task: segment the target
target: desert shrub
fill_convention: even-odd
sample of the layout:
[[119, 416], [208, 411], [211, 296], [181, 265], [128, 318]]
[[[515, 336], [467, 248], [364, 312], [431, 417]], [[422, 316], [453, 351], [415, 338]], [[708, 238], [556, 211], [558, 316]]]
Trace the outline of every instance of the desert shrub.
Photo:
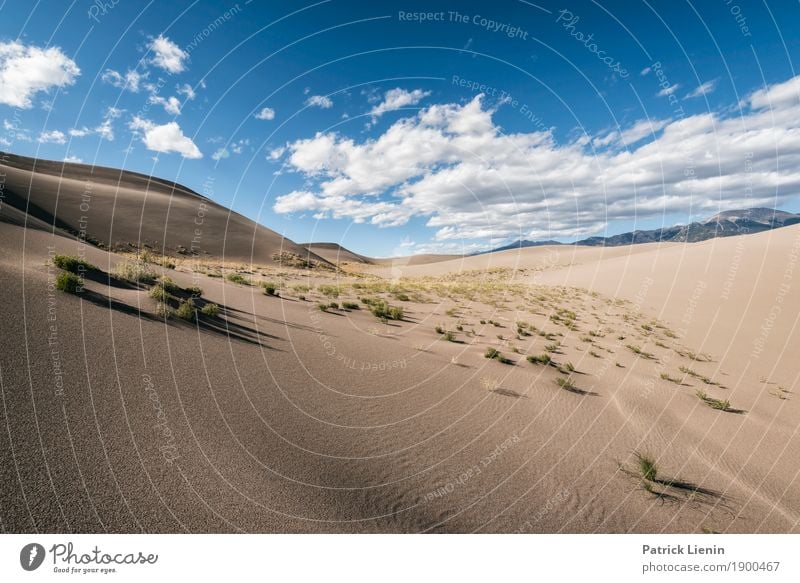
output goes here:
[[395, 320], [402, 320], [404, 316], [404, 311], [402, 307], [396, 306], [390, 306], [388, 312], [388, 318]]
[[70, 293], [77, 293], [83, 288], [83, 279], [80, 277], [69, 271], [63, 271], [58, 274], [55, 281], [55, 286], [58, 290]]
[[117, 264], [115, 267], [114, 273], [117, 278], [134, 283], [152, 284], [156, 281], [157, 277], [156, 273], [151, 269], [147, 263], [140, 261], [124, 261]]
[[93, 265], [77, 256], [59, 255], [54, 255], [52, 258], [52, 263], [57, 267], [73, 273], [84, 273], [84, 272], [96, 269]]
[[454, 332], [450, 331], [445, 331], [443, 335], [444, 339], [450, 342], [456, 342], [456, 336]]
[[176, 315], [180, 318], [186, 321], [192, 322], [195, 320], [196, 312], [196, 308], [194, 303], [192, 299], [181, 301], [176, 311]]
[[250, 279], [238, 273], [231, 273], [226, 276], [227, 280], [233, 283], [244, 285], [251, 285]]
[[394, 295], [395, 299], [406, 302], [410, 300], [410, 298], [406, 293], [402, 292], [396, 292]]
[[158, 279], [159, 284], [163, 287], [165, 291], [171, 294], [175, 294], [181, 291], [181, 289], [170, 277], [163, 276]]
[[540, 355], [532, 355], [527, 357], [528, 361], [533, 364], [538, 364], [549, 365], [551, 362], [551, 358], [549, 354], [544, 353]]
[[491, 348], [487, 348], [484, 354], [484, 357], [488, 359], [496, 359], [501, 356], [499, 351], [495, 349], [490, 347]]
[[295, 292], [302, 293], [306, 293], [310, 291], [311, 290], [310, 286], [303, 284], [296, 284], [292, 286], [292, 288]]
[[213, 317], [217, 317], [219, 313], [219, 306], [214, 303], [206, 303], [201, 310], [201, 313], [206, 316]]
[[164, 319], [168, 319], [174, 314], [174, 310], [167, 304], [163, 302], [158, 302], [156, 306], [156, 310], [155, 312], [157, 316]]
[[635, 453], [636, 459], [636, 466], [639, 474], [642, 479], [651, 482], [656, 480], [658, 472], [656, 463], [653, 457], [647, 454], [642, 454], [638, 452]]
[[342, 309], [352, 310], [356, 310], [360, 309], [360, 307], [358, 303], [346, 301], [342, 302]]
[[197, 286], [190, 286], [192, 287], [185, 288], [188, 293], [195, 297], [199, 297], [202, 296], [203, 290], [201, 287]]
[[339, 305], [337, 302], [333, 301], [329, 303], [329, 308], [334, 309], [339, 309]]
[[155, 299], [160, 302], [166, 302], [173, 297], [167, 290], [162, 282], [158, 282], [151, 288], [149, 294], [151, 298]]
[[261, 285], [263, 288], [266, 295], [274, 296], [277, 295], [277, 284], [270, 282], [262, 282]]
[[341, 290], [338, 286], [330, 285], [323, 285], [318, 285], [318, 291], [324, 295], [331, 298], [338, 298]]
[[306, 300], [306, 296], [304, 295], [299, 295], [298, 298], [300, 301], [304, 301]]
[[328, 304], [322, 303], [318, 303], [317, 306], [319, 310], [323, 312], [327, 312], [328, 308], [329, 308]]

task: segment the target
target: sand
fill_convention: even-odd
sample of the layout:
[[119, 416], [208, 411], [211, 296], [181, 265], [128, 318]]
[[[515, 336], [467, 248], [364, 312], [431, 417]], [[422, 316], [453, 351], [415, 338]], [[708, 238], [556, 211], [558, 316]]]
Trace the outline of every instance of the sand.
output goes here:
[[[238, 271], [255, 281], [277, 282], [280, 297], [215, 276], [231, 274], [226, 242], [209, 243], [202, 270], [187, 260], [172, 269], [151, 265], [183, 287], [202, 286], [202, 302], [218, 303], [221, 315], [192, 322], [160, 317], [148, 287], [107, 277], [126, 256], [84, 244], [6, 204], [0, 210], [0, 273], [4, 286], [0, 387], [4, 431], [0, 433], [0, 525], [8, 532], [798, 532], [800, 507], [797, 369], [788, 358], [798, 350], [796, 278], [800, 227], [689, 245], [645, 245], [623, 248], [536, 248], [399, 266], [361, 263], [357, 271], [277, 267], [259, 244]], [[81, 294], [67, 294], [51, 288], [59, 270], [48, 262], [54, 253], [81, 254], [98, 268]], [[121, 193], [112, 188], [93, 198], [93, 220], [116, 224], [104, 196], [128, 197], [139, 191], [132, 185]], [[381, 322], [359, 298], [379, 298], [404, 309], [404, 320]], [[637, 476], [635, 452], [652, 455], [658, 466], [657, 482]], [[170, 242], [184, 240], [190, 225], [169, 220]], [[60, 181], [61, 195], [79, 201], [80, 181]], [[548, 350], [559, 368], [527, 362], [526, 356], [543, 354]], [[695, 393], [730, 402], [731, 412], [712, 408]], [[320, 285], [341, 285], [339, 298], [326, 296]], [[483, 356], [492, 347], [513, 364]], [[565, 390], [556, 379], [570, 379], [576, 390]], [[321, 311], [317, 304], [333, 301], [341, 306]], [[341, 310], [343, 301], [358, 303], [359, 309]], [[453, 334], [449, 342], [435, 327]]]

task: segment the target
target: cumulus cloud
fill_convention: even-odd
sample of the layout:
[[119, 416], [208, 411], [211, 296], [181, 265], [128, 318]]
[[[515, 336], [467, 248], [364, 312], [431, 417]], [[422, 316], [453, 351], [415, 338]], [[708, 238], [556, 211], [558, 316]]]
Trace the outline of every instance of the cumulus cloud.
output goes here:
[[480, 94], [467, 104], [436, 104], [398, 121], [379, 136], [359, 141], [332, 131], [289, 143], [281, 154], [287, 168], [303, 176], [305, 187], [278, 197], [273, 208], [280, 213], [314, 212], [315, 216], [341, 218], [383, 226], [401, 225], [414, 217], [425, 217], [436, 242], [523, 236], [527, 238], [578, 237], [602, 232], [609, 221], [642, 219], [690, 211], [712, 213], [722, 209], [781, 205], [800, 189], [800, 77], [752, 93], [742, 104], [741, 113], [712, 112], [666, 120], [639, 120], [619, 130], [559, 142], [550, 130], [504, 134], [492, 119], [494, 111], [484, 105]]
[[160, 126], [149, 120], [135, 116], [129, 124], [130, 129], [140, 133], [142, 141], [149, 150], [162, 153], [176, 152], [186, 158], [195, 159], [202, 158], [202, 153], [192, 140], [184, 135], [178, 123], [173, 121]]
[[185, 62], [188, 58], [188, 53], [182, 49], [168, 38], [161, 35], [151, 41], [148, 47], [154, 55], [150, 63], [172, 74], [182, 73], [186, 68]]
[[175, 115], [180, 115], [181, 111], [181, 102], [177, 97], [173, 96], [167, 98], [157, 95], [151, 95], [148, 100], [151, 104], [161, 105], [168, 114]]
[[308, 107], [318, 107], [324, 109], [328, 109], [332, 107], [333, 103], [331, 99], [326, 96], [317, 95], [313, 95], [308, 98], [305, 103]]
[[73, 155], [69, 155], [65, 157], [63, 161], [69, 163], [81, 163], [85, 162], [79, 157]]
[[261, 120], [267, 120], [267, 121], [275, 119], [275, 112], [273, 108], [265, 107], [255, 114], [255, 118]]
[[124, 75], [112, 69], [106, 69], [101, 76], [101, 80], [117, 88], [130, 91], [135, 93], [140, 90], [142, 82], [147, 76], [147, 74], [142, 74], [134, 70], [128, 70]]
[[684, 99], [690, 99], [699, 97], [707, 95], [713, 92], [716, 88], [718, 82], [716, 79], [703, 83], [685, 96]]
[[80, 70], [74, 61], [65, 55], [60, 48], [52, 47], [44, 49], [16, 41], [0, 43], [0, 103], [19, 108], [27, 109], [33, 106], [32, 98], [36, 93], [48, 91], [53, 88], [62, 88], [72, 85], [80, 74]]
[[66, 144], [66, 137], [64, 133], [60, 131], [56, 130], [41, 132], [38, 141], [41, 143]]
[[378, 104], [369, 112], [371, 116], [377, 117], [387, 112], [394, 111], [406, 107], [416, 105], [424, 98], [430, 95], [430, 91], [424, 91], [420, 89], [409, 91], [399, 88], [395, 88], [386, 92], [382, 101]]

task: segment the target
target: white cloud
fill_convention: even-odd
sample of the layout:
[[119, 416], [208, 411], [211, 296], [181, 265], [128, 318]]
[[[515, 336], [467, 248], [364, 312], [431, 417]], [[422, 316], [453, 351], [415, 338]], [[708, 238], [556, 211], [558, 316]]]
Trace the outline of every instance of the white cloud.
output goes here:
[[328, 109], [332, 107], [333, 103], [331, 99], [326, 96], [317, 95], [313, 95], [306, 100], [305, 105], [311, 107], [318, 107], [324, 109]]
[[157, 95], [151, 95], [148, 99], [149, 103], [154, 104], [161, 105], [168, 114], [175, 115], [180, 115], [181, 111], [181, 101], [176, 97], [172, 96], [167, 98]]
[[196, 99], [196, 93], [192, 86], [188, 84], [184, 84], [178, 86], [176, 90], [178, 94], [184, 96], [186, 101], [190, 101]]
[[680, 84], [677, 83], [664, 88], [656, 94], [659, 97], [665, 97], [673, 94], [680, 88]]
[[230, 152], [225, 148], [219, 148], [211, 156], [214, 161], [218, 161], [222, 159], [230, 157]]
[[141, 139], [147, 148], [152, 151], [164, 153], [174, 152], [179, 153], [185, 158], [196, 159], [202, 158], [202, 153], [191, 139], [184, 135], [178, 123], [173, 121], [162, 125], [158, 125], [149, 120], [136, 116], [129, 124], [129, 129], [142, 133]]
[[760, 109], [773, 108], [788, 108], [796, 106], [800, 103], [800, 76], [797, 76], [787, 81], [756, 91], [749, 97], [748, 102], [752, 107]]
[[106, 83], [110, 84], [115, 87], [133, 92], [138, 92], [143, 79], [147, 77], [147, 74], [141, 74], [134, 70], [129, 70], [123, 75], [116, 71], [111, 69], [106, 69], [102, 75], [101, 80]]
[[36, 93], [48, 91], [52, 88], [61, 88], [73, 85], [80, 72], [79, 67], [56, 46], [44, 49], [15, 41], [0, 44], [0, 103], [24, 109], [31, 108], [33, 104], [32, 98]]
[[68, 132], [71, 137], [76, 137], [78, 138], [87, 136], [91, 134], [92, 130], [85, 126], [81, 128], [71, 128]]
[[713, 92], [716, 88], [718, 82], [716, 79], [703, 83], [685, 96], [684, 99], [688, 99], [695, 98], [707, 95]]
[[273, 108], [265, 107], [255, 114], [255, 119], [266, 120], [273, 120], [275, 116], [275, 112]]
[[81, 163], [85, 162], [79, 157], [73, 155], [69, 155], [65, 157], [63, 161], [69, 163]]
[[800, 191], [800, 77], [752, 93], [744, 102], [741, 114], [711, 112], [672, 120], [640, 120], [618, 130], [559, 143], [551, 130], [516, 133], [503, 132], [492, 121], [493, 110], [483, 107], [482, 95], [465, 104], [435, 104], [396, 122], [378, 137], [359, 141], [331, 131], [286, 144], [286, 167], [304, 176], [304, 187], [277, 198], [274, 207], [277, 213], [313, 212], [316, 216], [341, 218], [383, 226], [402, 225], [413, 217], [425, 217], [438, 242], [523, 236], [527, 238], [579, 237], [601, 232], [609, 221], [640, 220], [669, 214], [783, 204]]
[[157, 36], [147, 47], [155, 54], [151, 60], [152, 64], [170, 73], [175, 74], [183, 72], [186, 68], [185, 62], [188, 57], [188, 53], [183, 50], [176, 44], [162, 35]]
[[650, 66], [646, 67], [640, 71], [640, 76], [644, 76], [648, 75], [651, 71], [652, 70]]
[[41, 143], [66, 144], [66, 137], [64, 133], [58, 130], [49, 131], [41, 132], [38, 141]]
[[268, 159], [273, 160], [278, 160], [283, 156], [286, 151], [286, 147], [280, 147], [272, 149], [268, 153]]
[[385, 92], [383, 101], [371, 109], [370, 115], [377, 117], [387, 112], [418, 104], [424, 98], [430, 95], [429, 91], [423, 91], [419, 88], [409, 92], [400, 88], [396, 88]]

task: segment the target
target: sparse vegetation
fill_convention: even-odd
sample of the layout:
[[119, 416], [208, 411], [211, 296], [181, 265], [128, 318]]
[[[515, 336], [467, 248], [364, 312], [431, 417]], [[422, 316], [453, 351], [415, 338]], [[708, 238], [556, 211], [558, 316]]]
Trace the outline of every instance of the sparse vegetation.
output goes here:
[[239, 273], [229, 273], [226, 277], [227, 280], [233, 283], [241, 285], [245, 285], [249, 286], [252, 285], [251, 280], [247, 277]]
[[186, 288], [186, 292], [195, 297], [199, 297], [203, 295], [203, 290], [201, 287], [197, 286], [194, 286]]
[[488, 347], [484, 353], [484, 357], [488, 359], [496, 359], [500, 357], [500, 352], [494, 348]]
[[219, 313], [219, 306], [214, 303], [207, 303], [202, 307], [201, 312], [204, 315], [210, 317], [217, 317]]
[[55, 282], [56, 289], [68, 293], [77, 293], [83, 289], [83, 279], [77, 275], [69, 271], [62, 271], [57, 275]]
[[728, 412], [735, 412], [732, 408], [729, 400], [722, 400], [711, 397], [703, 390], [697, 390], [695, 394], [700, 400], [704, 402], [710, 407], [714, 409], [723, 411]]
[[671, 382], [677, 384], [681, 384], [682, 380], [679, 378], [671, 376], [668, 372], [664, 372], [660, 374], [660, 378], [663, 380]]
[[338, 298], [340, 294], [341, 290], [340, 286], [328, 285], [323, 284], [318, 286], [318, 291], [322, 294], [330, 298]]
[[651, 353], [645, 351], [635, 345], [629, 344], [625, 346], [635, 354], [645, 359], [654, 360], [655, 356]]
[[549, 365], [552, 360], [549, 354], [544, 353], [540, 355], [531, 355], [526, 358], [530, 363], [535, 364]]
[[151, 284], [155, 282], [157, 278], [156, 273], [151, 269], [147, 263], [140, 261], [122, 261], [115, 266], [114, 274], [117, 278], [134, 283]]
[[328, 308], [329, 308], [328, 304], [322, 303], [318, 303], [317, 306], [319, 310], [323, 312], [327, 312]]
[[271, 296], [276, 296], [280, 295], [277, 293], [278, 285], [272, 282], [262, 282], [260, 287], [263, 287], [265, 294]]
[[342, 303], [342, 308], [348, 310], [356, 310], [360, 309], [360, 307], [358, 303], [349, 301], [345, 301], [343, 302]]
[[175, 314], [180, 318], [186, 321], [191, 322], [195, 321], [196, 313], [196, 308], [194, 303], [191, 298], [180, 302]]
[[52, 257], [52, 264], [59, 268], [76, 274], [84, 273], [88, 271], [97, 269], [93, 265], [81, 258], [76, 256], [62, 255], [57, 254]]

